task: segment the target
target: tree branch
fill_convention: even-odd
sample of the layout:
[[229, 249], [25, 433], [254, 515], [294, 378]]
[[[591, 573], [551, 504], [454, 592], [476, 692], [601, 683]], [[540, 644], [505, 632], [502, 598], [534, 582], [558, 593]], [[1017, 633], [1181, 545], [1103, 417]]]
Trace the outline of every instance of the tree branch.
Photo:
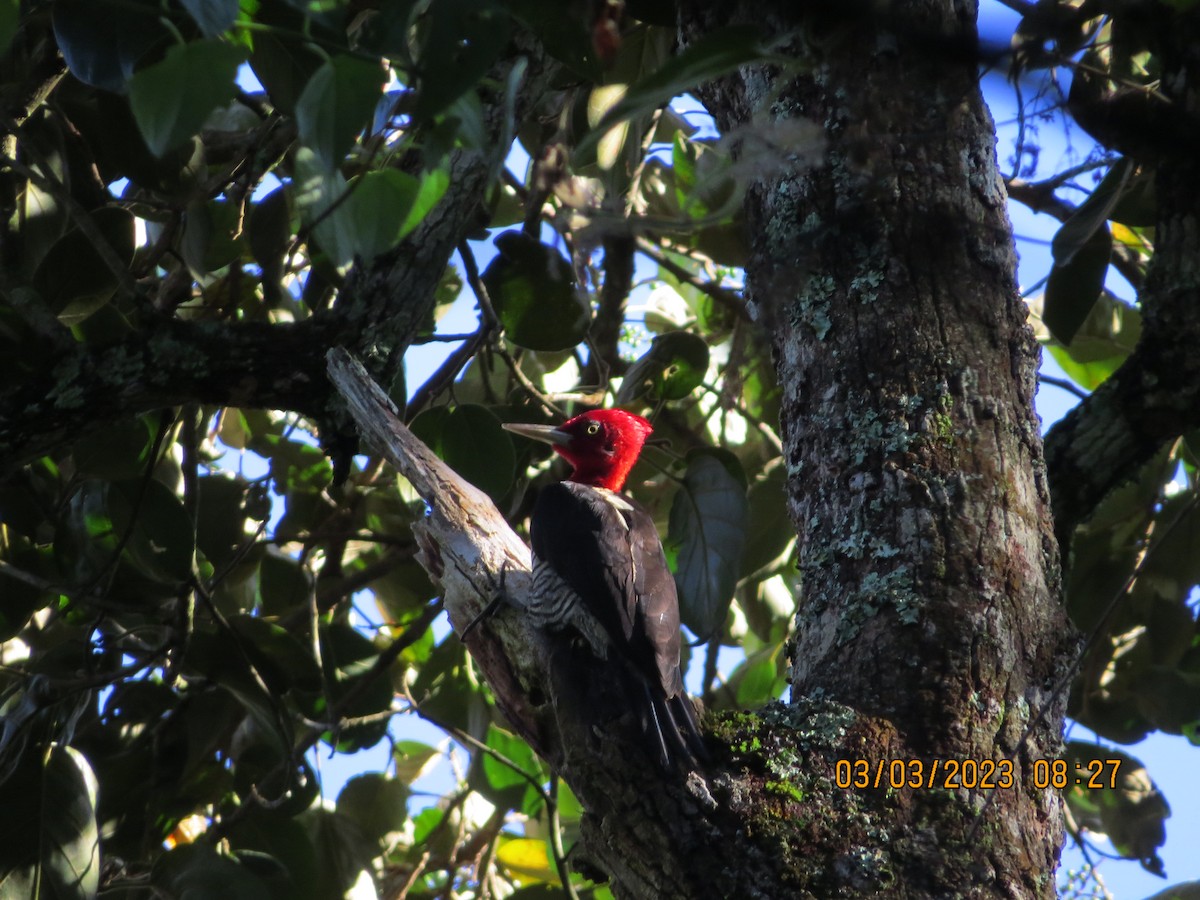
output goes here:
[[[1139, 299], [1143, 314], [1143, 331], [1134, 351], [1114, 374], [1049, 431], [1045, 440], [1047, 470], [1053, 502], [1056, 535], [1065, 555], [1075, 528], [1089, 518], [1108, 493], [1135, 476], [1166, 443], [1200, 425], [1200, 359], [1194, 350], [1200, 340], [1200, 280], [1196, 276], [1196, 260], [1200, 258], [1200, 166], [1191, 150], [1180, 149], [1178, 153], [1159, 160], [1156, 172], [1157, 219], [1155, 249]], [[1181, 72], [1172, 73], [1166, 65], [1186, 66], [1196, 38], [1194, 27], [1164, 37], [1176, 45], [1161, 48], [1164, 59], [1163, 89], [1173, 90], [1191, 83]], [[1180, 104], [1195, 104], [1195, 97], [1172, 97]]]

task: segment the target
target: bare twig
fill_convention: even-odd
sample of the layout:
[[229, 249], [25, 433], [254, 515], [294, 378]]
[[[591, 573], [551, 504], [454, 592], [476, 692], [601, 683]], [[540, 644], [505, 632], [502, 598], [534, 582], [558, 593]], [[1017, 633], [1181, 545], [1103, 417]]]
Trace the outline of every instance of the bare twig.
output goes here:
[[638, 237], [637, 242], [638, 250], [679, 279], [701, 291], [743, 320], [752, 321], [749, 313], [743, 300], [732, 292], [713, 283], [696, 278], [692, 273], [669, 258], [657, 244], [643, 237]]

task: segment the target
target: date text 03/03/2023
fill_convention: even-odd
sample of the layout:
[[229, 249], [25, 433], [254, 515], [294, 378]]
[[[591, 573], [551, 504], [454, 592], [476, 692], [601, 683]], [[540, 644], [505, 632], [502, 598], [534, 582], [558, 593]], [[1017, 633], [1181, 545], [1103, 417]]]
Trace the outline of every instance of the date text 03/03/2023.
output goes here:
[[[909, 759], [838, 759], [835, 765], [835, 784], [842, 789], [888, 788], [893, 789], [1011, 789], [1016, 787], [1019, 774], [1014, 762], [1009, 759], [934, 759], [929, 760]], [[1121, 763], [1120, 759], [1091, 759], [1074, 764], [1064, 758], [1033, 761], [1030, 774], [1032, 786], [1037, 789], [1051, 788], [1061, 790], [1076, 786], [1090, 789], [1115, 788]]]

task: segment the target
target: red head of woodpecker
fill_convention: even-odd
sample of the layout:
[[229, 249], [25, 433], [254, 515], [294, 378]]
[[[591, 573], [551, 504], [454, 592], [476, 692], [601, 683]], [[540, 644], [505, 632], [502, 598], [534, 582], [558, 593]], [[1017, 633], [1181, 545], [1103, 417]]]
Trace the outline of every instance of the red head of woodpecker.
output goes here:
[[573, 466], [569, 481], [615, 491], [621, 490], [652, 429], [650, 422], [640, 416], [618, 409], [600, 409], [583, 413], [558, 426], [511, 424], [503, 426], [509, 431], [552, 444], [554, 450]]
[[540, 490], [530, 523], [533, 554], [533, 585], [527, 610], [535, 622], [553, 631], [575, 631], [586, 640], [594, 655], [625, 672], [632, 706], [663, 767], [668, 767], [673, 759], [692, 763], [706, 756], [692, 704], [684, 692], [680, 667], [680, 620], [676, 590], [651, 515], [633, 500], [619, 494], [653, 427], [644, 418], [618, 409], [588, 411], [559, 426], [508, 424], [503, 427], [517, 434], [547, 442], [574, 467], [567, 481]]

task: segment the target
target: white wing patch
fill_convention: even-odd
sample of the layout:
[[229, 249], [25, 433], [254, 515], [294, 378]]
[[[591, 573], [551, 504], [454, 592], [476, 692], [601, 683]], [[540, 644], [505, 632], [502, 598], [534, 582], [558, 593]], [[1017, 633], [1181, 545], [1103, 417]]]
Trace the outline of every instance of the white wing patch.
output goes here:
[[633, 510], [633, 506], [619, 494], [605, 488], [592, 488], [600, 497], [617, 511], [618, 515], [626, 530], [630, 529]]

